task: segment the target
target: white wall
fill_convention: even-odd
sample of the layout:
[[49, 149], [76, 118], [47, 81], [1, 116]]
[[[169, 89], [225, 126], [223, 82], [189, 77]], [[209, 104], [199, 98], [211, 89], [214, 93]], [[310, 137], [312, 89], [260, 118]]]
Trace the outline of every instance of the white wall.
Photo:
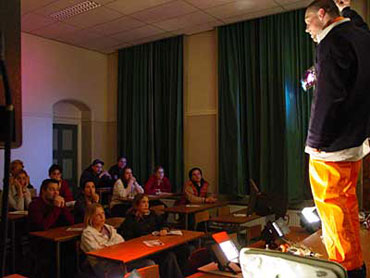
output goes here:
[[[31, 178], [31, 183], [38, 188], [42, 180], [47, 177], [47, 171], [52, 162], [52, 139], [53, 105], [59, 101], [67, 99], [80, 101], [90, 108], [92, 124], [92, 156], [105, 160], [108, 165], [114, 162], [116, 155], [116, 136], [115, 132], [116, 118], [116, 106], [111, 104], [116, 97], [115, 87], [108, 84], [108, 79], [113, 82], [112, 78], [116, 59], [115, 55], [106, 55], [31, 35], [22, 33], [22, 101], [23, 123], [23, 143], [20, 148], [12, 151], [12, 159], [20, 159], [24, 161], [25, 167]], [[1, 185], [3, 177], [3, 151], [0, 151], [0, 173]]]

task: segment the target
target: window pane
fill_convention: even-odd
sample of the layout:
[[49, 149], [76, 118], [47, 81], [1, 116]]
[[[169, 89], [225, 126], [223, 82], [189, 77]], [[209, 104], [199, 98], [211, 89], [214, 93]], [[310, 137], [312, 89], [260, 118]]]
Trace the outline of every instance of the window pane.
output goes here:
[[63, 163], [62, 168], [63, 166], [63, 178], [67, 180], [71, 180], [72, 179], [73, 167], [73, 159], [63, 159]]
[[68, 150], [68, 151], [72, 150], [73, 146], [73, 134], [72, 130], [68, 129], [66, 129], [62, 131], [62, 147], [63, 151]]
[[54, 151], [58, 149], [58, 129], [54, 128], [53, 131], [53, 149]]

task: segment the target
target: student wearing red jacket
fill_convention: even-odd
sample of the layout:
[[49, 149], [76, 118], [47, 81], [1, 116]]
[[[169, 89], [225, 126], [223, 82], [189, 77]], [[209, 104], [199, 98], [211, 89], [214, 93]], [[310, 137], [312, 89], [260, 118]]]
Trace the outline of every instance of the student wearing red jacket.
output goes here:
[[170, 193], [171, 191], [171, 184], [169, 180], [165, 175], [164, 172], [164, 168], [161, 166], [157, 166], [154, 171], [154, 174], [150, 176], [150, 177], [146, 183], [145, 186], [144, 191], [145, 189], [145, 194], [152, 195], [158, 194], [162, 192]]
[[[28, 222], [30, 231], [37, 231], [48, 230], [56, 227], [72, 225], [75, 222], [73, 216], [65, 205], [65, 199], [59, 195], [59, 185], [57, 180], [51, 179], [47, 179], [42, 182], [40, 190], [40, 197], [33, 201], [31, 203], [29, 207]], [[55, 249], [54, 242], [44, 240], [41, 238], [35, 237], [31, 239], [31, 248], [35, 253], [36, 261], [35, 277], [55, 277]], [[62, 277], [73, 277], [74, 265], [76, 259], [73, 252], [75, 248], [75, 243], [71, 241], [61, 245], [61, 255], [64, 259], [62, 261]]]
[[47, 179], [42, 182], [40, 193], [40, 197], [30, 203], [28, 217], [30, 230], [33, 231], [47, 230], [54, 227], [71, 225], [74, 223], [74, 219], [68, 208], [65, 206], [65, 202], [64, 198], [59, 195], [59, 185], [57, 180], [51, 179]]

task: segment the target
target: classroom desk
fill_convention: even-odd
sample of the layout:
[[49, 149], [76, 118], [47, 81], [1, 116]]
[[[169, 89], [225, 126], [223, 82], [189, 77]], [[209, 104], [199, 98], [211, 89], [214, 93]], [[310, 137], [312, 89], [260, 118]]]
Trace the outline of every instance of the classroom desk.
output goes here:
[[188, 215], [191, 214], [214, 208], [221, 207], [226, 205], [229, 203], [226, 201], [217, 201], [219, 202], [204, 204], [199, 204], [193, 203], [185, 205], [181, 205], [172, 207], [165, 208], [162, 210], [169, 213], [173, 213], [184, 214], [185, 216], [185, 230], [188, 230]]
[[[162, 194], [154, 195], [148, 195], [147, 194], [149, 201], [154, 201], [162, 199], [176, 199], [183, 194], [177, 193], [160, 193]], [[133, 201], [134, 197], [123, 197], [119, 199], [121, 200], [120, 201], [127, 203], [131, 203]]]
[[[60, 243], [78, 238], [81, 234], [84, 226], [83, 222], [78, 224], [75, 224], [71, 226], [58, 227], [44, 231], [30, 232], [29, 234], [36, 237], [51, 241], [56, 243], [56, 260], [57, 274], [57, 278], [61, 278], [60, 261]], [[78, 230], [70, 231], [67, 230], [70, 228], [78, 228]]]
[[16, 223], [18, 222], [25, 221], [28, 214], [27, 212], [20, 212], [14, 211], [16, 212], [12, 212], [8, 213], [8, 219], [10, 227], [11, 248], [12, 252], [11, 268], [11, 272], [15, 272], [16, 251], [16, 245], [15, 247], [16, 237]]
[[[162, 251], [168, 249], [181, 245], [185, 243], [199, 238], [205, 234], [202, 232], [198, 232], [182, 230], [183, 234], [182, 236], [173, 235], [160, 237], [160, 236], [147, 235], [133, 239], [111, 246], [97, 250], [89, 252], [86, 254], [96, 257], [111, 260], [119, 261], [124, 263], [128, 263], [133, 261]], [[150, 240], [154, 240], [156, 239], [161, 240], [164, 244], [164, 245], [153, 247], [149, 247], [144, 244], [143, 241]]]
[[248, 216], [245, 214], [233, 213], [233, 214], [221, 216], [212, 217], [210, 220], [214, 222], [221, 223], [229, 224], [233, 224], [240, 225], [257, 219], [262, 217], [255, 214]]

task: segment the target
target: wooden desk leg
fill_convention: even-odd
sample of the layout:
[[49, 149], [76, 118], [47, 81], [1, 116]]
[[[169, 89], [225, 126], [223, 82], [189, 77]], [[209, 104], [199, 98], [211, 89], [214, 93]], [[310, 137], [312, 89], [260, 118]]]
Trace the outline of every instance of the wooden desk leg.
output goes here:
[[15, 240], [15, 222], [17, 221], [13, 220], [15, 221], [10, 221], [11, 223], [11, 240], [12, 256], [12, 263], [11, 265], [12, 269], [12, 273], [15, 273], [15, 262], [16, 258], [15, 251], [16, 253]]
[[56, 262], [57, 274], [57, 278], [60, 278], [61, 277], [61, 273], [60, 258], [60, 243], [58, 240], [56, 243]]

